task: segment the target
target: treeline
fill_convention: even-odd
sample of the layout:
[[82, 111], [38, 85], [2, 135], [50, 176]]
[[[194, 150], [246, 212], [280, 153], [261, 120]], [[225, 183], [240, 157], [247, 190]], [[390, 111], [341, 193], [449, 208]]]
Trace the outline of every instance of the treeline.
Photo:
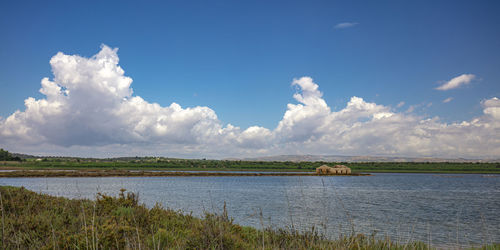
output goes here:
[[444, 162], [379, 162], [353, 163], [341, 162], [337, 163], [329, 162], [277, 162], [249, 161], [225, 160], [206, 160], [184, 159], [161, 159], [145, 158], [129, 161], [107, 161], [83, 159], [41, 158], [36, 159], [27, 159], [21, 163], [18, 167], [45, 169], [57, 168], [80, 169], [109, 169], [162, 170], [211, 170], [256, 171], [303, 171], [308, 172], [315, 171], [316, 168], [324, 164], [331, 166], [338, 164], [346, 165], [351, 168], [353, 172], [386, 172], [415, 173], [435, 173], [439, 172], [446, 173], [500, 173], [500, 163], [466, 163]]
[[21, 158], [17, 156], [15, 157], [9, 152], [8, 151], [1, 148], [0, 149], [0, 161], [21, 161]]
[[368, 171], [391, 172], [435, 172], [433, 171], [451, 172], [455, 171], [467, 173], [468, 172], [500, 172], [500, 163], [494, 163], [466, 162], [462, 163], [452, 162], [402, 162], [398, 163], [394, 162], [389, 163], [379, 162], [369, 162], [367, 163], [348, 163], [347, 165], [351, 167], [353, 170], [360, 171]]
[[48, 157], [39, 157], [31, 156], [27, 159], [27, 155], [11, 154], [5, 150], [0, 149], [0, 161], [23, 161], [18, 167], [51, 169], [49, 168], [67, 168], [90, 169], [100, 168], [109, 169], [138, 169], [147, 170], [160, 169], [183, 170], [218, 170], [269, 171], [313, 171], [318, 167], [325, 164], [330, 166], [340, 164], [348, 166], [355, 172], [396, 172], [407, 173], [416, 172], [426, 173], [441, 172], [446, 173], [450, 172], [471, 173], [500, 173], [500, 162], [336, 162], [319, 162], [265, 161], [220, 160], [198, 159], [182, 159], [159, 157], [132, 157], [110, 158], [101, 159], [95, 158], [61, 157], [56, 156]]

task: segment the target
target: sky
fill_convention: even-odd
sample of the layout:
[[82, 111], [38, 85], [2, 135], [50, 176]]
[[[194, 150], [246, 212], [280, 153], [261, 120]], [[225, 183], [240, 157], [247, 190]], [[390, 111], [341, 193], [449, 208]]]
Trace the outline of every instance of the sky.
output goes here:
[[0, 9], [0, 147], [15, 152], [43, 155], [62, 155], [102, 157], [144, 155], [195, 158], [247, 157], [284, 154], [310, 154], [475, 158], [500, 158], [500, 28], [500, 3], [496, 1], [144, 1], [1, 1]]

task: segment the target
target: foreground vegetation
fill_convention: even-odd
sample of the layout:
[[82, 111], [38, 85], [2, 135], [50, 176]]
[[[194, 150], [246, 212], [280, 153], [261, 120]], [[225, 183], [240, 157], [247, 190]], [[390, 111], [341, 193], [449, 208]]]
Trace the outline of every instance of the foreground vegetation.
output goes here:
[[[386, 239], [378, 239], [374, 237], [357, 234], [342, 236], [335, 240], [329, 240], [313, 229], [302, 233], [289, 229], [271, 229], [259, 230], [234, 224], [225, 209], [219, 214], [208, 214], [202, 219], [164, 208], [159, 205], [150, 208], [138, 203], [138, 197], [133, 193], [127, 193], [123, 189], [117, 198], [98, 193], [95, 201], [83, 199], [69, 199], [39, 194], [22, 188], [12, 187], [0, 187], [1, 225], [1, 237], [0, 248], [5, 249], [149, 249], [345, 249], [431, 249], [423, 242], [409, 242], [402, 244]], [[500, 249], [500, 245], [483, 246], [481, 249]]]
[[150, 209], [138, 203], [138, 197], [133, 193], [127, 193], [123, 189], [117, 198], [101, 194], [97, 195], [96, 201], [86, 200], [74, 200], [35, 193], [24, 188], [0, 187], [0, 201], [2, 216], [1, 249], [21, 249], [99, 249], [163, 249], [167, 248], [182, 249], [356, 249], [428, 249], [423, 242], [413, 242], [403, 245], [386, 240], [380, 240], [362, 235], [343, 236], [336, 240], [328, 240], [312, 229], [309, 233], [301, 233], [291, 230], [259, 230], [234, 224], [225, 211], [220, 214], [207, 214], [201, 219], [157, 206]]

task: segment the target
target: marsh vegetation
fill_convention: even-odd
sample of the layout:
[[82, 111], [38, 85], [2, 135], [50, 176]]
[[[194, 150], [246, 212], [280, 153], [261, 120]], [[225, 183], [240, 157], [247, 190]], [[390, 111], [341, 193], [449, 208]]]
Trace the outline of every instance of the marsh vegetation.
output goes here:
[[7, 187], [0, 187], [0, 203], [2, 215], [2, 233], [1, 242], [2, 248], [12, 249], [16, 248], [35, 249], [161, 249], [169, 248], [180, 249], [376, 249], [429, 249], [423, 242], [408, 242], [404, 244], [395, 243], [388, 239], [376, 239], [375, 237], [358, 234], [344, 235], [334, 240], [329, 240], [313, 229], [306, 232], [298, 232], [291, 228], [276, 230], [270, 228], [261, 230], [234, 224], [225, 209], [219, 214], [206, 213], [202, 219], [157, 205], [151, 208], [139, 203], [138, 195], [121, 190], [117, 198], [98, 193], [95, 201], [84, 199], [69, 199], [39, 194], [23, 188]]

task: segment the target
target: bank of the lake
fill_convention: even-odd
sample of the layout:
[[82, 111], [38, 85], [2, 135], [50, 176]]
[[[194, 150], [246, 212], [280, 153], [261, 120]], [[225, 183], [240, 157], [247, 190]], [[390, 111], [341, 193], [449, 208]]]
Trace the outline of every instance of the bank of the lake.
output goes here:
[[324, 164], [329, 165], [341, 164], [350, 167], [353, 172], [417, 173], [466, 173], [489, 174], [500, 173], [500, 163], [489, 162], [341, 162], [337, 163], [329, 162], [274, 162], [252, 161], [207, 160], [175, 159], [162, 160], [143, 158], [136, 160], [98, 159], [49, 158], [48, 158], [41, 159], [26, 159], [22, 161], [8, 161], [0, 162], [0, 169], [37, 170], [142, 170], [146, 171], [157, 170], [188, 171], [229, 171], [292, 172], [312, 172], [318, 167]]
[[[219, 177], [238, 176], [253, 176], [257, 177], [272, 176], [305, 176], [320, 175], [313, 172], [270, 172], [234, 171], [163, 171], [159, 170], [155, 171], [133, 170], [20, 170], [10, 169], [8, 170], [0, 170], [0, 178], [33, 177], [200, 177], [204, 176], [208, 177], [221, 176]], [[334, 176], [368, 176], [371, 174], [365, 173], [353, 173], [349, 174], [339, 174]]]
[[270, 229], [259, 230], [234, 224], [225, 210], [220, 214], [207, 214], [201, 219], [162, 207], [158, 205], [148, 208], [138, 202], [138, 197], [133, 193], [127, 193], [123, 191], [116, 197], [99, 194], [95, 201], [84, 199], [70, 199], [40, 194], [22, 188], [1, 186], [0, 190], [1, 222], [1, 248], [6, 249], [99, 249], [163, 249], [167, 248], [182, 249], [344, 249], [429, 249], [424, 243], [415, 241], [399, 244], [388, 239], [380, 240], [364, 235], [346, 235], [330, 241], [313, 230], [300, 233], [291, 229], [274, 230]]

